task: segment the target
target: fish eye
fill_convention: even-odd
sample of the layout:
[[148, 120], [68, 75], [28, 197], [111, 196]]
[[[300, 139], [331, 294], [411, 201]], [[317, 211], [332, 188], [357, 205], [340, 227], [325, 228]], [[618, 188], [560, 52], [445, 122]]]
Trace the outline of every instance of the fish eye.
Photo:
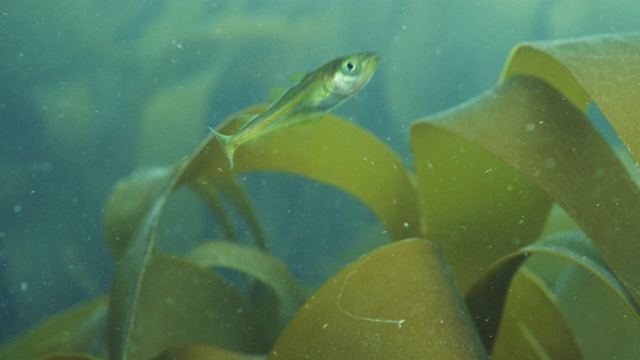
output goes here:
[[345, 62], [344, 61], [342, 68], [343, 72], [346, 74], [355, 73], [358, 69], [357, 64], [353, 61], [349, 60]]

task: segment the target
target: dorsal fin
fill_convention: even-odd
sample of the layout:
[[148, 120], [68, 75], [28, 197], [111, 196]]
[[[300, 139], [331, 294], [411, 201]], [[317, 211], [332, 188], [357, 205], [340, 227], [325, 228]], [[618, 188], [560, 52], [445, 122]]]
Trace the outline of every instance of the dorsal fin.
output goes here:
[[274, 88], [268, 91], [266, 95], [266, 102], [270, 104], [275, 102], [289, 89], [280, 87], [281, 88]]

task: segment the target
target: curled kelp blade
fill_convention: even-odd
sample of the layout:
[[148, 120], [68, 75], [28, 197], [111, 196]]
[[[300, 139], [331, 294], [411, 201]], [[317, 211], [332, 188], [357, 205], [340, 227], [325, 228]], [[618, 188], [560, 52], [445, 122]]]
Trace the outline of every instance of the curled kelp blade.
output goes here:
[[[555, 98], [539, 91], [518, 93], [503, 86], [446, 112], [437, 114], [413, 124], [410, 134], [410, 141], [413, 152], [420, 210], [426, 224], [428, 238], [437, 240], [447, 258], [463, 294], [471, 286], [485, 268], [499, 258], [515, 251], [538, 238], [546, 220], [552, 200], [531, 179], [498, 156], [500, 150], [511, 154], [513, 146], [508, 142], [519, 143], [526, 140], [527, 133], [525, 125], [558, 114], [550, 109], [545, 111], [543, 105], [547, 101], [552, 102]], [[524, 149], [521, 153], [521, 157], [538, 157]], [[500, 93], [507, 99], [496, 104]], [[526, 89], [535, 89], [533, 85], [523, 84]]]
[[[613, 151], [584, 115], [551, 86], [534, 77], [515, 75], [506, 80], [497, 88], [449, 112], [436, 115], [412, 127], [412, 145], [416, 150], [438, 154], [439, 150], [424, 144], [425, 137], [435, 141], [433, 134], [445, 132], [474, 148], [480, 147], [524, 176], [540, 190], [532, 190], [530, 186], [526, 191], [542, 191], [559, 204], [589, 236], [611, 266], [633, 290], [638, 277], [630, 277], [640, 266], [636, 260], [640, 251], [640, 222], [635, 221], [640, 215], [640, 195], [635, 184]], [[484, 227], [471, 231], [466, 223], [453, 224], [471, 233], [468, 243], [474, 244], [492, 241], [491, 248], [487, 246], [485, 252], [492, 252], [496, 257], [506, 254], [495, 251], [497, 244], [516, 247], [526, 244], [522, 234], [509, 233], [507, 238], [500, 235], [493, 240], [482, 233]], [[419, 184], [428, 184], [439, 169], [416, 157], [416, 171]], [[442, 244], [445, 254], [464, 254], [463, 242], [453, 239]], [[509, 215], [517, 217], [536, 206], [532, 203], [511, 211]], [[522, 218], [520, 225], [538, 221], [546, 214], [539, 211], [534, 218]], [[438, 214], [437, 205], [426, 202], [428, 196], [424, 195], [425, 210]], [[430, 231], [439, 231], [444, 223], [428, 222]], [[465, 190], [471, 193], [482, 190], [478, 187]], [[510, 204], [497, 202], [494, 206], [503, 207]], [[493, 214], [480, 214], [477, 221]], [[455, 273], [457, 264], [455, 258], [452, 266]], [[508, 184], [502, 192], [510, 192]], [[431, 189], [421, 186], [427, 194]], [[447, 234], [457, 234], [447, 230]]]
[[202, 267], [226, 268], [238, 271], [260, 281], [276, 294], [284, 308], [286, 317], [292, 316], [306, 298], [301, 286], [286, 265], [264, 251], [251, 247], [223, 241], [210, 241], [201, 244], [191, 250], [186, 256], [190, 261]]
[[108, 304], [107, 296], [102, 296], [82, 304], [72, 309], [53, 316], [44, 321], [24, 335], [20, 336], [6, 344], [0, 350], [0, 359], [34, 359], [57, 353], [68, 352], [89, 352], [95, 345], [100, 343], [97, 339], [104, 329], [106, 323]]
[[561, 308], [557, 298], [552, 289], [538, 276], [533, 272], [524, 268], [516, 274], [510, 287], [495, 346], [491, 354], [492, 359], [541, 358], [556, 359], [583, 359], [584, 356], [580, 348], [578, 339], [569, 321]]
[[[394, 151], [366, 130], [335, 115], [326, 114], [315, 128], [299, 127], [285, 129], [265, 139], [249, 143], [239, 147], [235, 156], [235, 166], [231, 171], [217, 141], [211, 134], [193, 155], [191, 171], [209, 177], [223, 176], [231, 172], [236, 173], [259, 171], [281, 172], [300, 175], [332, 186], [342, 190], [366, 204], [378, 217], [389, 231], [393, 239], [401, 239], [413, 236], [419, 236], [423, 231], [415, 191], [415, 180]], [[219, 130], [231, 133], [238, 129], [244, 121], [242, 114], [232, 116]], [[248, 113], [258, 112], [261, 107], [249, 109]]]
[[[602, 112], [637, 164], [640, 158], [640, 127], [638, 121], [640, 105], [640, 33], [604, 35], [567, 40], [530, 43], [516, 47], [505, 67], [503, 80], [519, 74], [528, 74], [542, 79], [555, 87], [581, 111], [585, 111], [590, 100], [594, 102]], [[571, 191], [574, 182], [560, 183], [552, 195], [589, 236], [610, 266], [635, 297], [636, 302], [640, 302], [640, 249], [640, 223], [637, 219], [640, 214], [640, 202], [637, 187], [629, 185], [628, 178], [616, 169], [599, 166], [575, 173], [576, 178], [583, 177], [590, 180], [601, 178], [589, 185], [591, 189], [606, 189], [598, 198], [590, 195], [584, 200], [580, 191]], [[595, 150], [600, 152], [602, 146], [598, 145]], [[560, 195], [570, 194], [575, 196]]]
[[530, 254], [547, 254], [575, 263], [584, 268], [605, 283], [629, 309], [634, 316], [640, 319], [640, 311], [631, 294], [607, 265], [585, 235], [579, 232], [570, 232], [555, 235], [547, 239], [529, 245], [501, 259], [489, 267], [483, 275], [469, 291], [466, 295], [465, 300], [487, 349], [492, 348], [504, 306], [505, 298], [514, 275]]
[[383, 359], [415, 359], [438, 358], [483, 359], [487, 357], [442, 255], [434, 243], [420, 239], [408, 239], [390, 244], [368, 253], [326, 282], [304, 305], [289, 324], [269, 355], [269, 359], [287, 358], [330, 359], [363, 359], [373, 357]]

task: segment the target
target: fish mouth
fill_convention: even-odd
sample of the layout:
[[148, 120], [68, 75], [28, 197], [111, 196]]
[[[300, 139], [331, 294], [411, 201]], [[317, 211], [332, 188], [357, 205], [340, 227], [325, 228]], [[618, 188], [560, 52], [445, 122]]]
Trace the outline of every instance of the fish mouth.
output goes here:
[[377, 54], [373, 52], [368, 52], [364, 54], [366, 58], [365, 62], [367, 66], [365, 67], [369, 68], [369, 67], [373, 70], [377, 69], [377, 68], [381, 61], [381, 57]]
[[366, 79], [365, 84], [369, 81], [377, 69], [381, 61], [381, 57], [377, 54], [372, 52], [364, 53], [365, 60], [363, 62], [363, 69], [366, 75], [365, 77]]

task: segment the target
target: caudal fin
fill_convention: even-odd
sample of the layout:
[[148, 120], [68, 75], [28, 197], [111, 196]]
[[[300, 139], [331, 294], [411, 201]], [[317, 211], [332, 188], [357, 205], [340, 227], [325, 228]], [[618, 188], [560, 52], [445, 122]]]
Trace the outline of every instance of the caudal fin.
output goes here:
[[231, 170], [234, 166], [234, 162], [233, 159], [235, 151], [236, 151], [237, 147], [233, 145], [232, 140], [232, 135], [225, 135], [218, 132], [212, 128], [209, 128], [217, 139], [223, 151], [228, 159]]

